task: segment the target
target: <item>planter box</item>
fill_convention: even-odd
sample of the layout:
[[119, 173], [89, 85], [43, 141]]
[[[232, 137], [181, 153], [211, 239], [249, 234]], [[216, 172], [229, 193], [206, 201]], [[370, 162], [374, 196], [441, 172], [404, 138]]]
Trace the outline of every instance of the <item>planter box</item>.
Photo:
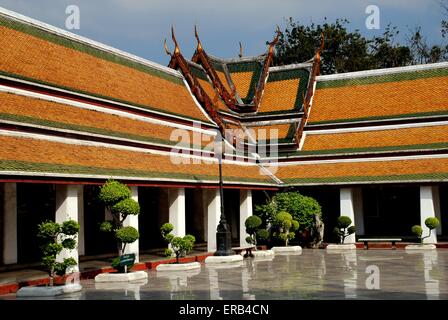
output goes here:
[[159, 264], [156, 268], [157, 271], [182, 271], [200, 269], [201, 267], [200, 263], [196, 262], [192, 262], [188, 263], [170, 264]]
[[274, 255], [275, 254], [273, 250], [263, 250], [259, 251], [259, 250], [257, 251], [253, 251], [252, 253], [254, 258], [263, 257], [273, 257]]
[[83, 287], [79, 284], [70, 284], [66, 285], [57, 286], [57, 285], [52, 287], [48, 286], [39, 286], [23, 287], [17, 291], [17, 297], [52, 297], [64, 294], [68, 294], [81, 291]]
[[326, 248], [327, 251], [335, 251], [333, 252], [341, 251], [352, 250], [356, 250], [356, 245], [354, 244], [328, 244]]
[[134, 271], [136, 272], [120, 273], [102, 273], [96, 276], [95, 278], [95, 282], [127, 282], [141, 280], [147, 279], [148, 275], [145, 271]]
[[436, 245], [434, 244], [417, 244], [415, 245], [409, 245], [405, 246], [405, 250], [408, 251], [413, 251], [430, 250], [434, 250], [436, 249]]
[[275, 254], [286, 255], [288, 254], [295, 255], [293, 254], [298, 255], [302, 253], [302, 248], [299, 246], [286, 246], [284, 247], [273, 247], [272, 250]]
[[243, 261], [243, 257], [240, 255], [231, 255], [229, 256], [210, 256], [205, 259], [205, 264], [210, 265], [217, 265], [229, 263], [235, 263]]

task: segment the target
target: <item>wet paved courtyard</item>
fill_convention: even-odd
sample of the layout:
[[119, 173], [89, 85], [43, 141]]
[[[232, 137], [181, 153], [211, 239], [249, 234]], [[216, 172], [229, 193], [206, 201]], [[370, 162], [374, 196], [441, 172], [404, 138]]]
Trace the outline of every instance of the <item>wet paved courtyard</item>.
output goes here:
[[[112, 284], [96, 283], [92, 280], [82, 280], [83, 292], [57, 297], [53, 299], [124, 300], [155, 300], [210, 299], [214, 300], [291, 299], [295, 300], [302, 299], [448, 299], [448, 250], [441, 249], [429, 252], [416, 252], [410, 253], [403, 250], [359, 250], [355, 252], [337, 253], [329, 253], [324, 250], [305, 250], [299, 255], [277, 255], [272, 259], [261, 259], [247, 258], [241, 263], [216, 267], [202, 265], [200, 270], [176, 272], [158, 272], [154, 270], [148, 270], [148, 280], [142, 283]], [[16, 299], [15, 294], [0, 296], [0, 299]]]

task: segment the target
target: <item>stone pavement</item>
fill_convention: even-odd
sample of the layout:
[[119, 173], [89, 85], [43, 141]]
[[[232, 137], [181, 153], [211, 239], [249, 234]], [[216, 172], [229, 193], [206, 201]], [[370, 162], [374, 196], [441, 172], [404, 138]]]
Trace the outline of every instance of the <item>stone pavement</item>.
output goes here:
[[[438, 249], [431, 252], [421, 252], [409, 253], [403, 250], [359, 250], [343, 253], [328, 253], [324, 250], [304, 249], [301, 255], [277, 255], [272, 260], [247, 258], [242, 263], [217, 267], [212, 267], [202, 264], [201, 270], [177, 272], [158, 272], [152, 269], [148, 271], [148, 280], [142, 283], [112, 284], [97, 284], [92, 280], [82, 280], [83, 291], [76, 294], [56, 297], [56, 299], [120, 300], [149, 299], [177, 300], [184, 299], [228, 300], [261, 299], [273, 300], [278, 299], [434, 299], [448, 299], [448, 250]], [[0, 299], [16, 299], [15, 294], [0, 295]]]

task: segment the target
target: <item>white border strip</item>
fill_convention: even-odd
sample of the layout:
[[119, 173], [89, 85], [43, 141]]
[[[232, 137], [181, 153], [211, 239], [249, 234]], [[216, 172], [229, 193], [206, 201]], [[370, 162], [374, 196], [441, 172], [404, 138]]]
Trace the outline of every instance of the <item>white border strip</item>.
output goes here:
[[179, 71], [164, 66], [137, 56], [101, 43], [78, 35], [56, 27], [9, 10], [0, 7], [0, 14], [18, 21], [25, 23], [43, 30], [71, 40], [86, 44], [100, 50], [117, 55], [160, 71], [164, 72], [182, 79], [183, 77]]
[[440, 63], [425, 64], [408, 66], [400, 67], [369, 70], [337, 74], [316, 76], [316, 81], [327, 81], [336, 80], [351, 79], [368, 77], [373, 76], [387, 75], [401, 73], [417, 71], [429, 70], [443, 68], [448, 68], [448, 62], [438, 62]]

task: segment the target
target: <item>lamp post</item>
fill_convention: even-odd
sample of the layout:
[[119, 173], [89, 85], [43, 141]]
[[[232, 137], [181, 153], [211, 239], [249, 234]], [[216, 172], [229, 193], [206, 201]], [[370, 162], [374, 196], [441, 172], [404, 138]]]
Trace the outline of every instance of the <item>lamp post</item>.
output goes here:
[[[223, 145], [223, 139], [220, 133], [218, 133], [215, 142], [215, 153], [218, 157], [219, 173], [219, 179], [220, 199], [221, 203], [220, 210], [220, 219], [219, 223], [217, 227], [216, 239], [217, 247], [217, 251], [213, 254], [216, 256], [227, 256], [235, 254], [231, 248], [232, 247], [231, 240], [231, 234], [229, 226], [227, 223], [224, 210], [224, 195], [223, 188], [222, 167]], [[220, 146], [217, 151], [216, 146], [218, 142]]]

